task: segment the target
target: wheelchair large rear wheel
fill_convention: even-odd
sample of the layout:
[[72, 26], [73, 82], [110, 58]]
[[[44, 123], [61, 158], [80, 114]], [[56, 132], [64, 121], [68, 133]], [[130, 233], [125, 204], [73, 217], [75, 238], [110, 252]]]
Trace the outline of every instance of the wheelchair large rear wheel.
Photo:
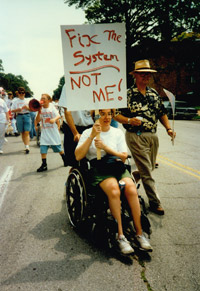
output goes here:
[[78, 227], [84, 219], [84, 217], [87, 199], [86, 193], [86, 189], [84, 181], [82, 176], [79, 170], [77, 169], [72, 169], [70, 173], [69, 174], [66, 184], [66, 198], [68, 214], [70, 222], [74, 227]]

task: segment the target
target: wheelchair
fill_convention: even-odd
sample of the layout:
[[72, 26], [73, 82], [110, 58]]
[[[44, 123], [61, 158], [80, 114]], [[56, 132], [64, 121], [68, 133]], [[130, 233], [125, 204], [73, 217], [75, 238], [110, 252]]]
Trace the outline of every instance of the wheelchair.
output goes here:
[[[66, 182], [66, 203], [69, 220], [72, 227], [79, 231], [90, 234], [93, 240], [99, 244], [112, 249], [117, 250], [116, 238], [117, 228], [117, 223], [111, 214], [108, 203], [107, 197], [99, 186], [93, 187], [90, 183], [90, 177], [92, 169], [90, 162], [84, 159], [78, 163], [78, 166], [71, 168]], [[119, 181], [119, 185], [121, 193], [121, 213], [123, 229], [124, 234], [131, 244], [134, 249], [140, 248], [136, 239], [134, 239], [136, 233], [130, 209], [124, 194], [125, 183], [123, 181]], [[140, 195], [138, 195], [141, 209], [141, 222], [143, 231], [150, 239], [151, 229], [151, 225], [147, 215], [147, 211], [144, 200]], [[131, 168], [129, 158], [126, 167], [131, 174]], [[132, 174], [133, 181], [135, 182], [134, 176]], [[137, 184], [137, 189], [139, 188], [139, 184]], [[140, 249], [144, 252], [146, 250]]]

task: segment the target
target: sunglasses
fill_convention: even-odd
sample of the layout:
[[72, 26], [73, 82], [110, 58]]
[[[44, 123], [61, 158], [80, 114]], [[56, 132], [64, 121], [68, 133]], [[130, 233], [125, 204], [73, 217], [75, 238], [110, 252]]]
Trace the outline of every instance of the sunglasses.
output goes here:
[[14, 94], [8, 93], [8, 95], [12, 95]]
[[149, 72], [137, 72], [136, 74], [140, 76], [150, 76], [152, 74]]
[[25, 94], [25, 92], [21, 91], [20, 90], [19, 94]]

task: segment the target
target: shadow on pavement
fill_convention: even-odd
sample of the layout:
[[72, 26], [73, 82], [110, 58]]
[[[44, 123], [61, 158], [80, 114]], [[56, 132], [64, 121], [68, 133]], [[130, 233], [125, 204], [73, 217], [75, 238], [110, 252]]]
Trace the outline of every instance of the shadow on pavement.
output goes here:
[[37, 261], [31, 263], [1, 283], [3, 285], [8, 285], [29, 282], [37, 282], [63, 280], [75, 280], [91, 266], [94, 262], [98, 261], [103, 263], [112, 264], [109, 260], [109, 256], [105, 253], [97, 249], [86, 241], [87, 240], [77, 234], [70, 226], [66, 214], [65, 200], [64, 202], [63, 200], [61, 212], [49, 215], [34, 228], [30, 232], [37, 240], [50, 240], [57, 237], [59, 240], [55, 245], [50, 257], [54, 257], [61, 252], [66, 255], [65, 259], [57, 260]]
[[109, 259], [113, 258], [113, 257], [125, 264], [132, 265], [134, 260], [139, 262], [144, 261], [151, 261], [151, 256], [147, 253], [136, 251], [134, 256], [132, 257], [121, 256], [112, 250], [102, 248], [98, 248], [89, 238], [82, 233], [76, 232], [70, 225], [66, 213], [66, 208], [65, 201], [62, 201], [62, 205], [61, 212], [52, 214], [48, 216], [31, 230], [30, 232], [37, 240], [51, 240], [57, 238], [59, 239], [55, 245], [52, 252], [48, 255], [51, 257], [56, 257], [60, 252], [66, 255], [65, 259], [57, 260], [50, 260], [44, 261], [44, 260], [33, 262], [28, 265], [24, 268], [13, 275], [6, 280], [2, 282], [2, 285], [8, 285], [29, 282], [38, 282], [66, 280], [75, 280], [90, 267], [94, 263], [98, 261], [103, 264], [107, 263], [112, 266], [113, 262]]

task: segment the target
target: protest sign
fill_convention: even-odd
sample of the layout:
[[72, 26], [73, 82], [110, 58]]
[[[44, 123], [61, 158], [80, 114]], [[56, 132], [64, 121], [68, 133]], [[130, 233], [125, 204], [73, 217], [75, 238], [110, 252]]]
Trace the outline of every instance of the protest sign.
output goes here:
[[[80, 110], [107, 109], [110, 108], [122, 108], [127, 106], [126, 87], [126, 64], [125, 41], [125, 23], [113, 23], [111, 24], [75, 25], [62, 25], [61, 30], [63, 54], [66, 91], [66, 99], [67, 109], [71, 111]], [[61, 107], [63, 105], [59, 103]]]

